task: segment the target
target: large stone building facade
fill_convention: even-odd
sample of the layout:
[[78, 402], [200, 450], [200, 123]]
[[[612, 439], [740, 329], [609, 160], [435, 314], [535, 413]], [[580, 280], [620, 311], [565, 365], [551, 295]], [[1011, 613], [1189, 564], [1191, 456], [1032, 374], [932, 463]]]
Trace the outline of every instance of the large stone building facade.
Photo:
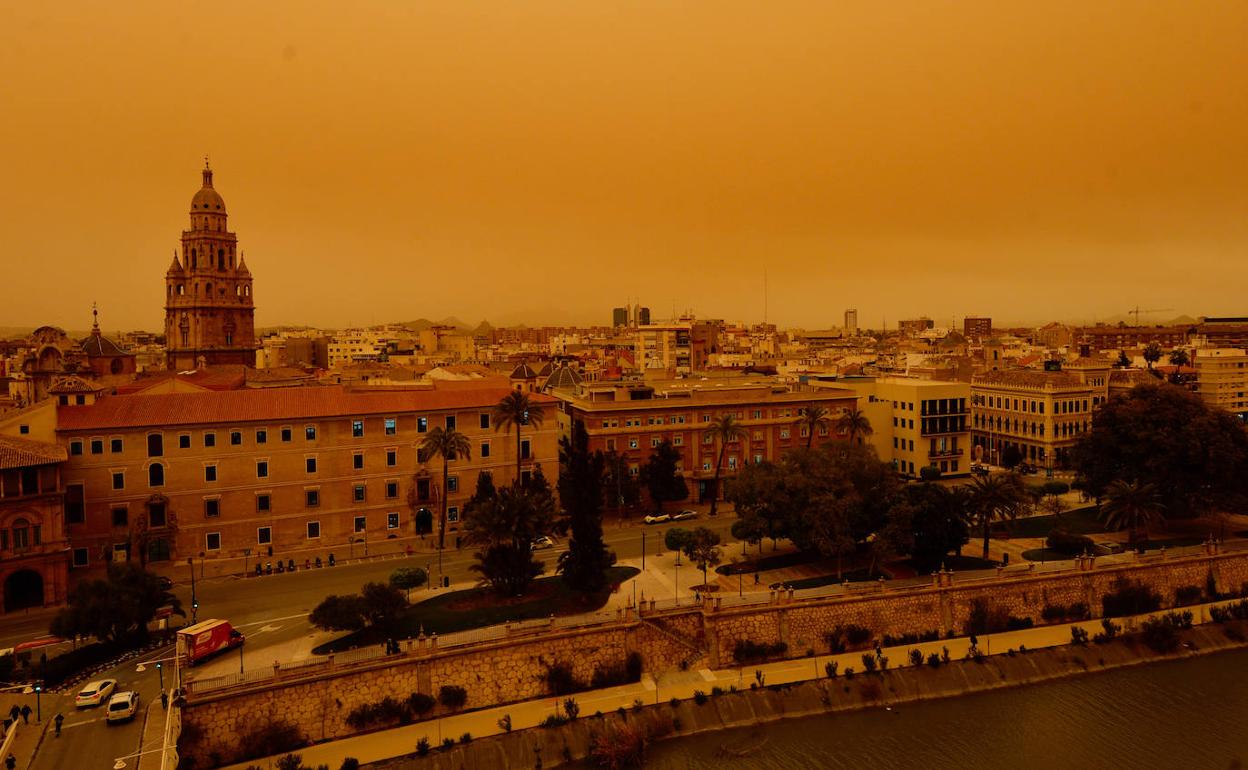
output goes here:
[[[134, 560], [149, 564], [194, 558], [238, 561], [215, 571], [241, 571], [248, 559], [291, 558], [298, 560], [365, 552], [383, 541], [417, 539], [417, 522], [435, 523], [444, 493], [448, 504], [448, 530], [458, 529], [461, 510], [473, 492], [479, 471], [489, 472], [500, 487], [516, 478], [516, 437], [494, 429], [492, 410], [509, 388], [450, 384], [390, 389], [329, 386], [115, 396], [84, 406], [59, 407], [57, 441], [68, 453], [64, 482], [72, 505], [67, 515], [73, 569], [92, 569], [112, 560]], [[523, 429], [520, 451], [522, 476], [541, 466], [553, 483], [558, 463], [554, 399], [536, 393], [529, 397], [553, 413], [543, 427]], [[442, 462], [419, 453], [421, 440], [435, 427], [455, 428], [471, 440], [471, 457], [450, 462], [447, 490], [442, 489]]]
[[166, 275], [166, 309], [165, 330], [168, 368], [180, 371], [196, 369], [201, 365], [236, 364], [254, 366], [257, 346], [254, 331], [254, 300], [252, 292], [252, 277], [241, 252], [237, 251], [237, 235], [228, 230], [225, 201], [213, 186], [213, 173], [206, 163], [202, 173], [203, 185], [191, 200], [190, 229], [183, 231], [181, 259], [176, 252]]
[[67, 452], [57, 445], [0, 435], [0, 586], [3, 592], [2, 609], [5, 613], [62, 603], [66, 599], [68, 554], [64, 520], [65, 501], [62, 474]]

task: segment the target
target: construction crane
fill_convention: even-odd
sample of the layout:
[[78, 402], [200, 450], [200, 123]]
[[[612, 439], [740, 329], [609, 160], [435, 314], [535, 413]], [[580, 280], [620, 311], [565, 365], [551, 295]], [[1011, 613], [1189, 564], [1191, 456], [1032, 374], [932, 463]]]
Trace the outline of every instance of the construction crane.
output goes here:
[[1135, 308], [1128, 311], [1126, 315], [1134, 315], [1135, 319], [1135, 326], [1140, 326], [1139, 317], [1141, 313], [1146, 313], [1169, 312], [1175, 310], [1171, 308], [1153, 309], [1142, 309], [1137, 305]]

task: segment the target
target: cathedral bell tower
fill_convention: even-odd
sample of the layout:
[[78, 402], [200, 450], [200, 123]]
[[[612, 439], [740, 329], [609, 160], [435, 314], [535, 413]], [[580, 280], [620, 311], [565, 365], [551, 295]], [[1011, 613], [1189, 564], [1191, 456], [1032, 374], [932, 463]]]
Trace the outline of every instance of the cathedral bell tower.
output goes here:
[[176, 250], [166, 276], [166, 309], [165, 330], [168, 368], [177, 371], [195, 370], [200, 364], [217, 365], [242, 364], [254, 368], [256, 351], [252, 278], [240, 251], [236, 256], [237, 236], [227, 229], [227, 214], [224, 200], [213, 186], [213, 173], [205, 158], [201, 188], [192, 198], [189, 229], [182, 232], [180, 258]]

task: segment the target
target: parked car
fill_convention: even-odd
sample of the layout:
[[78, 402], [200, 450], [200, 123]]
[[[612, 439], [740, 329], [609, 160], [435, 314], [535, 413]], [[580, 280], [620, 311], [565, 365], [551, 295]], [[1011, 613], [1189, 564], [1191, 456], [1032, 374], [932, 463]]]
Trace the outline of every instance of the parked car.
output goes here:
[[682, 521], [696, 518], [697, 514], [695, 511], [686, 509], [674, 514], [670, 514], [669, 521]]
[[97, 706], [106, 701], [113, 692], [116, 686], [116, 680], [107, 679], [89, 682], [80, 690], [75, 699], [75, 706], [79, 708]]
[[664, 513], [660, 513], [658, 514], [653, 514], [645, 516], [643, 520], [644, 523], [649, 525], [663, 523], [670, 521], [672, 518], [670, 514]]
[[531, 550], [540, 550], [554, 547], [555, 543], [549, 536], [541, 536], [531, 541]]
[[114, 694], [108, 703], [106, 718], [107, 723], [121, 722], [134, 718], [137, 713], [139, 702], [139, 694], [133, 690]]
[[990, 470], [987, 466], [980, 464], [975, 464], [970, 467], [973, 474], [983, 476], [987, 476], [990, 474]]

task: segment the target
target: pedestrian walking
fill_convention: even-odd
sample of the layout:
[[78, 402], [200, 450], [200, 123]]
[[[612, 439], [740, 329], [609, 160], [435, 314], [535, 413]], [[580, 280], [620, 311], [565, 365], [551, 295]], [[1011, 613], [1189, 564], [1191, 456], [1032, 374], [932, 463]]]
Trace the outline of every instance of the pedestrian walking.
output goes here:
[[16, 758], [11, 752], [5, 761], [5, 766], [7, 770], [15, 770], [17, 763]]
[[64, 719], [63, 714], [57, 713], [54, 718], [55, 729], [55, 733], [58, 738], [61, 732], [62, 726]]
[[30, 715], [33, 711], [28, 704], [22, 706], [20, 713], [24, 724], [28, 724], [28, 720]]
[[20, 716], [21, 712], [21, 708], [16, 704], [14, 704], [9, 711], [10, 718], [15, 723]]

